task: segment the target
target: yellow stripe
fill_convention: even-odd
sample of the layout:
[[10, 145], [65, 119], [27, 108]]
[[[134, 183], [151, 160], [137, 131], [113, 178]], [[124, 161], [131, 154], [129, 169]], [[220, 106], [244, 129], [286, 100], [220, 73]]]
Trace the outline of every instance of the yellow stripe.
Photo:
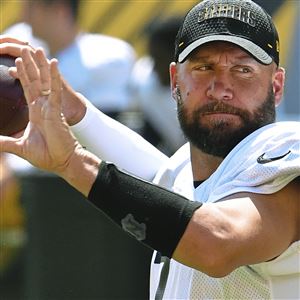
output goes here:
[[274, 22], [277, 28], [279, 34], [280, 40], [280, 55], [281, 65], [285, 67], [287, 63], [287, 59], [290, 51], [290, 47], [294, 44], [293, 43], [292, 39], [295, 33], [297, 16], [298, 16], [299, 4], [298, 0], [286, 0], [282, 6], [277, 12], [274, 16]]
[[199, 2], [200, 1], [192, 0], [182, 1], [178, 0], [180, 1], [169, 1], [170, 5], [171, 4], [167, 11], [166, 12], [167, 15], [180, 15], [184, 16], [195, 4]]
[[20, 13], [22, 2], [23, 1], [17, 0], [0, 0], [0, 32], [3, 32], [5, 29], [16, 21]]
[[128, 40], [132, 33], [140, 30], [147, 19], [152, 16], [152, 13], [156, 6], [158, 1], [130, 1], [127, 5], [123, 7], [122, 11], [116, 16], [112, 15], [111, 17], [111, 21], [104, 29], [104, 33], [109, 35], [118, 36], [127, 40]]
[[[110, 7], [113, 3], [115, 1], [105, 1], [89, 0], [87, 1], [82, 1], [80, 6], [79, 13], [79, 23], [81, 27], [82, 28], [88, 31], [95, 29], [95, 23], [96, 24], [100, 22], [105, 16]], [[96, 27], [97, 32], [101, 31], [100, 30], [99, 31]]]
[[186, 13], [198, 0], [189, 0], [185, 1], [179, 0], [175, 1], [147, 0], [140, 0], [126, 1], [126, 2], [119, 0], [90, 0], [82, 2], [82, 6], [80, 16], [80, 24], [84, 29], [119, 37], [124, 39], [130, 42], [136, 50], [139, 56], [145, 53], [146, 42], [145, 37], [143, 34], [143, 29], [155, 16], [159, 18], [166, 18], [173, 15], [185, 15]]

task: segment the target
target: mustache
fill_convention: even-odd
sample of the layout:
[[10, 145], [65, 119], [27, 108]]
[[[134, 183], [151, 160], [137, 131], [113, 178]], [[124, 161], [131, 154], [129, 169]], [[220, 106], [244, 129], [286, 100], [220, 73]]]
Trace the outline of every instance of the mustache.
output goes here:
[[233, 114], [237, 115], [244, 116], [246, 112], [243, 110], [235, 107], [223, 102], [212, 102], [203, 106], [197, 110], [197, 113], [203, 114], [218, 113], [226, 113]]

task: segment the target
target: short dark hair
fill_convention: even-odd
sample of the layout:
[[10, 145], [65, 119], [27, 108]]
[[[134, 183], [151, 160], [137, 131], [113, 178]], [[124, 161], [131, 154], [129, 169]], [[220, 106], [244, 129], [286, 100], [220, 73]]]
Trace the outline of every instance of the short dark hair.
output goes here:
[[158, 20], [152, 23], [148, 30], [148, 35], [150, 43], [158, 43], [156, 42], [162, 43], [166, 45], [171, 45], [174, 47], [176, 35], [181, 25], [183, 20], [183, 16], [171, 16], [171, 17], [164, 19]]

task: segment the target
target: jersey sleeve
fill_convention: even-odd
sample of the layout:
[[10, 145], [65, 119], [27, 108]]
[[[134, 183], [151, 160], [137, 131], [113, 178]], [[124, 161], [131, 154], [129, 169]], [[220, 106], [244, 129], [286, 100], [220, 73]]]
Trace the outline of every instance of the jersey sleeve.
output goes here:
[[87, 112], [83, 119], [75, 125], [71, 126], [73, 132], [83, 146], [103, 160], [114, 163], [119, 168], [124, 170], [134, 175], [150, 181], [152, 180], [160, 167], [167, 161], [168, 157], [161, 152], [151, 144], [135, 132], [117, 121], [107, 116], [95, 107], [85, 98], [84, 99], [87, 105]]
[[266, 126], [254, 132], [233, 149], [207, 183], [205, 187], [207, 195], [207, 202], [214, 202], [227, 196], [240, 192], [248, 192], [264, 194], [271, 194], [277, 192], [298, 176], [300, 176], [300, 127], [298, 122], [281, 122]]

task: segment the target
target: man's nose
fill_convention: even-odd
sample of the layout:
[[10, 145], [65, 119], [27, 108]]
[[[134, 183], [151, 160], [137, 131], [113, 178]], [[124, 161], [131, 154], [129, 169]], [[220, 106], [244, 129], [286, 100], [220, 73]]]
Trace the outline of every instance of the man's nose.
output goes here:
[[207, 90], [207, 95], [209, 99], [221, 101], [227, 101], [232, 99], [233, 97], [233, 86], [231, 81], [228, 75], [223, 72], [219, 72], [214, 74], [212, 78], [209, 86]]

